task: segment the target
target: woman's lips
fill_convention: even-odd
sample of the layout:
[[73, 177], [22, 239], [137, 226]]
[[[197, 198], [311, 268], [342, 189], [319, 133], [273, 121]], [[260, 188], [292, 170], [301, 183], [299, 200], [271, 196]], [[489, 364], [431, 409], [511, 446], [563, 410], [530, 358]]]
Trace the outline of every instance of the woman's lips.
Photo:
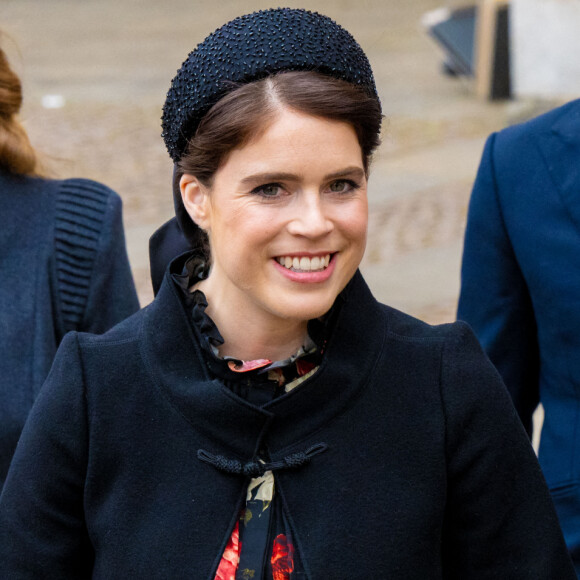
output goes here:
[[[295, 282], [306, 283], [319, 283], [328, 280], [334, 271], [336, 262], [335, 258], [336, 254], [328, 254], [317, 256], [281, 256], [274, 259], [274, 266], [288, 279]], [[287, 268], [286, 264], [290, 265]]]

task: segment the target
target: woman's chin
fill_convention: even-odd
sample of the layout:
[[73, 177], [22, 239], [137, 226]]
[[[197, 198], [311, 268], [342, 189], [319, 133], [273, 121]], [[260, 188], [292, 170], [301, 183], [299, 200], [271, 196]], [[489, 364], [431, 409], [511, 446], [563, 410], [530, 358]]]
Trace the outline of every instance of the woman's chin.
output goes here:
[[276, 314], [281, 318], [289, 320], [304, 321], [304, 322], [324, 316], [332, 307], [337, 296], [329, 296], [321, 299], [314, 299], [310, 297], [307, 299], [299, 298], [294, 301], [291, 300], [284, 303], [279, 303]]

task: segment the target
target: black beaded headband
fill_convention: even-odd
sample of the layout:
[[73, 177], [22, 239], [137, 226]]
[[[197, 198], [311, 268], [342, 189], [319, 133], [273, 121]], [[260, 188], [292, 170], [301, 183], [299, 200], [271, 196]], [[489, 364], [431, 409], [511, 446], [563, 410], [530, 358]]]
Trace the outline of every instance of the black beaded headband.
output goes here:
[[378, 100], [373, 74], [368, 59], [351, 34], [331, 19], [318, 13], [299, 9], [280, 8], [260, 11], [234, 19], [211, 34], [191, 52], [174, 78], [163, 109], [162, 123], [164, 140], [169, 153], [175, 162], [179, 161], [205, 113], [230, 90], [225, 83], [248, 83], [281, 71], [311, 70], [361, 86], [371, 96]]

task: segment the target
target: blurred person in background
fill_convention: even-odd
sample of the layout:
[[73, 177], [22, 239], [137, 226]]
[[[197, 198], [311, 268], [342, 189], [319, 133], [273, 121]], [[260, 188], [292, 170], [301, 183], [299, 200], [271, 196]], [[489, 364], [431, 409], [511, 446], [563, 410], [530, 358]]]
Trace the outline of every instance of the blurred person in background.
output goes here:
[[21, 82], [9, 65], [4, 51], [0, 48], [0, 398], [0, 489], [3, 483], [22, 428], [40, 388], [48, 373], [58, 346], [67, 332], [71, 330], [101, 333], [137, 310], [139, 306], [125, 247], [120, 197], [103, 184], [85, 179], [58, 180], [42, 177], [37, 156], [17, 116], [22, 104]]
[[367, 182], [371, 157], [380, 140], [381, 108], [368, 58], [350, 34], [328, 17], [302, 10], [272, 9], [236, 18], [213, 33], [191, 53], [173, 80], [164, 108], [163, 137], [176, 168], [174, 180], [178, 226], [191, 248], [169, 264], [154, 302], [104, 335], [68, 334], [24, 430], [0, 500], [0, 568], [8, 578], [151, 578], [229, 580], [374, 579], [449, 579], [572, 580], [575, 576], [537, 459], [500, 378], [464, 322], [433, 327], [375, 301], [358, 269], [365, 247], [368, 221]]
[[528, 434], [532, 434], [532, 415], [540, 402], [544, 407], [544, 419], [539, 448], [539, 460], [551, 492], [569, 549], [580, 578], [580, 99], [522, 124], [508, 128], [490, 136], [486, 144], [470, 201], [464, 247], [461, 288], [457, 318], [469, 323], [502, 376]]

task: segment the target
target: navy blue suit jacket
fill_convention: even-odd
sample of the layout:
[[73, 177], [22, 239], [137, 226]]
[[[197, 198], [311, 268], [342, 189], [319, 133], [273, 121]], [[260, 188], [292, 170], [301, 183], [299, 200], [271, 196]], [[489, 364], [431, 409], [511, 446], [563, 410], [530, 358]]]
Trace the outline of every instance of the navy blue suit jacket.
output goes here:
[[554, 499], [568, 545], [580, 575], [580, 99], [523, 124], [511, 127], [491, 136], [486, 144], [470, 203], [465, 240], [458, 318], [469, 322], [506, 383], [525, 427], [531, 433], [532, 413], [540, 401], [544, 406], [545, 416], [540, 445], [539, 458]]
[[66, 333], [71, 330], [101, 333], [138, 310], [139, 305], [125, 246], [121, 198], [112, 190], [100, 183], [85, 179], [56, 180], [12, 175], [0, 170], [0, 192], [2, 203], [0, 214], [0, 491], [25, 421], [51, 366], [58, 346]]

